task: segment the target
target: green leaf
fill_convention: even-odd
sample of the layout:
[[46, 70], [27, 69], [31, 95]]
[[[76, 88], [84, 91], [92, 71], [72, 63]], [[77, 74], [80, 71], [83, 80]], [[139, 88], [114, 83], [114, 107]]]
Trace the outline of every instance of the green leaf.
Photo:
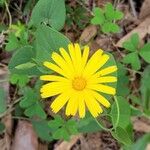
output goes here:
[[35, 65], [36, 67], [36, 64], [31, 62], [26, 62], [28, 63], [24, 63], [17, 66], [14, 68], [23, 70], [26, 69], [30, 69], [34, 67]]
[[13, 55], [9, 63], [8, 67], [11, 73], [20, 74], [25, 74], [23, 75], [27, 74], [30, 75], [35, 74], [37, 73], [36, 66], [31, 69], [30, 68], [28, 69], [17, 69], [16, 66], [30, 62], [31, 62], [34, 57], [35, 57], [34, 52], [31, 46], [27, 46], [23, 47], [17, 50]]
[[46, 114], [43, 109], [40, 103], [39, 98], [40, 97], [38, 92], [37, 94], [37, 91], [35, 91], [32, 89], [28, 87], [27, 87], [23, 90], [25, 91], [22, 91], [24, 95], [23, 96], [22, 100], [20, 102], [20, 107], [25, 108], [24, 114], [29, 117], [31, 118], [37, 116], [41, 118], [41, 119], [45, 119], [46, 118]]
[[35, 7], [34, 8], [32, 12], [31, 19], [31, 24], [34, 24], [35, 26], [41, 24], [42, 21], [45, 24], [51, 25], [51, 27], [55, 28], [57, 30], [61, 30], [63, 28], [65, 21], [66, 13], [65, 4], [64, 0], [39, 0]]
[[135, 70], [139, 70], [141, 67], [141, 65], [139, 57], [137, 53], [138, 52], [133, 52], [128, 54], [123, 58], [123, 62], [127, 64], [131, 64], [132, 68]]
[[104, 20], [105, 20], [103, 12], [100, 8], [96, 7], [95, 9], [94, 7], [93, 14], [94, 12], [94, 16], [91, 20], [91, 23], [95, 25], [101, 24], [99, 25], [103, 24]]
[[60, 47], [67, 48], [68, 44], [70, 43], [69, 39], [62, 34], [51, 28], [43, 25], [40, 25], [36, 33], [36, 58], [39, 62], [43, 63], [46, 60], [50, 60], [50, 57], [53, 51], [58, 51]]
[[54, 120], [50, 120], [48, 123], [48, 126], [53, 129], [57, 129], [62, 126], [64, 125], [64, 121], [60, 116], [56, 115], [54, 118]]
[[107, 22], [103, 24], [102, 27], [101, 27], [103, 32], [106, 33], [110, 33], [110, 32], [114, 33], [118, 33], [120, 30], [119, 26], [118, 25], [114, 23]]
[[60, 139], [64, 140], [69, 141], [70, 137], [70, 136], [65, 127], [63, 127], [58, 129], [57, 128], [56, 132], [54, 132], [52, 136], [53, 136], [54, 139]]
[[67, 121], [65, 125], [70, 134], [73, 135], [78, 133], [77, 126], [77, 124], [75, 120], [71, 119]]
[[53, 138], [56, 139], [63, 139], [68, 141], [70, 138], [70, 136], [78, 133], [77, 126], [77, 125], [76, 121], [71, 119], [67, 121], [63, 120], [60, 116], [56, 115], [52, 121], [51, 119], [48, 123], [49, 128], [53, 129], [52, 134]]
[[[128, 125], [130, 121], [130, 119], [131, 111], [130, 106], [126, 100], [127, 99], [122, 98], [124, 97], [119, 96], [115, 97], [117, 98], [119, 110], [119, 121], [117, 126], [119, 126], [123, 128], [126, 128]], [[113, 126], [116, 127], [117, 118], [118, 116], [118, 112], [116, 102], [114, 102], [111, 108], [112, 108], [111, 111], [110, 116], [111, 114]]]
[[150, 134], [148, 133], [144, 135], [139, 139], [138, 138], [137, 142], [134, 143], [129, 149], [130, 150], [146, 150], [146, 146], [150, 143]]
[[149, 58], [150, 54], [150, 43], [146, 43], [148, 44], [145, 44], [143, 48], [140, 49], [139, 54], [147, 63], [150, 63], [150, 56]]
[[15, 37], [15, 33], [10, 33], [8, 37], [8, 43], [7, 43], [5, 48], [7, 52], [8, 51], [12, 51], [16, 49], [20, 46], [20, 44], [16, 36]]
[[125, 41], [123, 44], [123, 48], [125, 48], [127, 50], [132, 52], [137, 51], [136, 47], [129, 41]]
[[17, 74], [11, 74], [10, 79], [11, 84], [15, 84], [19, 86], [20, 87], [24, 87], [29, 81], [29, 77], [27, 75], [19, 74], [21, 75]]
[[129, 76], [127, 75], [127, 71], [125, 67], [120, 63], [117, 64], [118, 69], [117, 73], [118, 72], [117, 90], [117, 95], [120, 96], [124, 96], [124, 97], [128, 95], [130, 91], [128, 85], [129, 87]]
[[78, 123], [78, 131], [82, 133], [87, 133], [96, 132], [102, 130], [95, 120], [91, 115], [91, 114], [87, 112], [85, 117], [84, 118], [79, 120]]
[[115, 9], [111, 3], [107, 3], [105, 6], [105, 13], [106, 19], [111, 20], [119, 20], [123, 18], [123, 13], [121, 11], [117, 10], [115, 10]]
[[131, 145], [132, 143], [132, 141], [127, 131], [124, 129], [120, 127], [117, 127], [115, 131], [116, 132], [112, 132], [113, 137], [117, 139], [117, 140], [125, 145]]
[[31, 118], [37, 116], [35, 117], [40, 117], [42, 119], [46, 119], [46, 114], [42, 107], [41, 106], [39, 102], [36, 102], [36, 103], [25, 110], [24, 114], [29, 117]]
[[140, 90], [140, 91], [142, 95], [142, 103], [144, 110], [149, 110], [150, 106], [150, 65], [146, 67], [143, 73], [141, 81]]
[[37, 134], [42, 140], [47, 141], [52, 141], [53, 139], [51, 134], [52, 130], [53, 129], [49, 128], [48, 123], [49, 122], [45, 120], [35, 121], [33, 119], [32, 124]]
[[133, 52], [137, 51], [139, 47], [139, 35], [136, 33], [132, 34], [132, 36], [130, 38], [130, 40], [128, 40], [123, 43], [123, 47], [127, 50]]
[[6, 97], [4, 89], [0, 87], [0, 114], [5, 112], [6, 110]]
[[25, 87], [23, 91], [23, 95], [24, 94], [20, 102], [20, 107], [25, 108], [27, 108], [32, 105], [39, 99], [37, 93], [32, 89], [28, 87]]
[[138, 49], [139, 43], [140, 41], [138, 33], [133, 33], [131, 37], [131, 42], [133, 46], [137, 49]]
[[0, 134], [2, 134], [3, 133], [5, 129], [5, 125], [1, 122], [0, 123]]

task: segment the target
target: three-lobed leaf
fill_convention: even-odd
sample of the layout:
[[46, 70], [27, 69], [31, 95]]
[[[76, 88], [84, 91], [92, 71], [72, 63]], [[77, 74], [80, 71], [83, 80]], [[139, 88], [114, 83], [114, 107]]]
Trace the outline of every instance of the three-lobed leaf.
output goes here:
[[150, 43], [146, 43], [143, 48], [140, 49], [139, 54], [147, 63], [150, 63]]
[[139, 70], [141, 67], [141, 63], [137, 52], [133, 52], [128, 54], [123, 58], [123, 62], [127, 64], [131, 64], [132, 68], [135, 70]]

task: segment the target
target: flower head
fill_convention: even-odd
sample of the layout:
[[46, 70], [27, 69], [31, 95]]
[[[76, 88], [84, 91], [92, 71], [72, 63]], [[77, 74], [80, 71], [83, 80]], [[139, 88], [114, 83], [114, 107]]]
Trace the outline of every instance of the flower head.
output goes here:
[[70, 115], [74, 116], [78, 112], [80, 117], [83, 118], [86, 112], [86, 107], [94, 117], [96, 117], [103, 112], [101, 105], [106, 107], [110, 107], [110, 102], [101, 94], [103, 93], [111, 95], [115, 95], [116, 89], [112, 87], [105, 84], [108, 83], [117, 82], [117, 77], [110, 75], [117, 70], [117, 66], [111, 66], [101, 69], [109, 60], [109, 55], [104, 53], [101, 49], [97, 50], [88, 60], [89, 54], [89, 47], [87, 46], [84, 47], [83, 52], [78, 44], [68, 44], [68, 51], [62, 48], [59, 49], [60, 54], [53, 52], [51, 56], [54, 62], [54, 63], [48, 61], [44, 62], [44, 66], [54, 71], [57, 74], [49, 75], [44, 75], [39, 78], [44, 81], [48, 81], [50, 82], [42, 86], [41, 91], [41, 97], [46, 98], [58, 95], [57, 96], [50, 106], [56, 114], [66, 103], [66, 108], [65, 113], [68, 117]]

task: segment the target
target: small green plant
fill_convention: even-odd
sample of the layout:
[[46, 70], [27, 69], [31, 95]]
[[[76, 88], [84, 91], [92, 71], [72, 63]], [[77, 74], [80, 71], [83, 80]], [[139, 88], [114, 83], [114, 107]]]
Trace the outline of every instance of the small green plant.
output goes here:
[[[19, 22], [9, 25], [7, 37], [4, 49], [12, 54], [8, 64], [9, 74], [7, 81], [13, 84], [14, 92], [14, 96], [10, 105], [7, 106], [4, 88], [0, 88], [0, 118], [2, 118], [11, 111], [15, 110], [11, 118], [28, 120], [32, 125], [38, 136], [42, 140], [48, 142], [59, 139], [69, 141], [71, 136], [81, 133], [87, 133], [101, 131], [108, 131], [120, 144], [121, 148], [126, 150], [145, 149], [150, 137], [149, 133], [145, 135], [134, 144], [133, 124], [131, 118], [133, 116], [145, 116], [148, 118], [150, 114], [150, 65], [146, 65], [150, 63], [150, 42], [141, 47], [138, 33], [133, 34], [130, 39], [123, 43], [123, 50], [121, 52], [123, 59], [114, 59], [113, 55], [118, 55], [116, 51], [112, 51], [111, 54], [102, 50], [96, 51], [90, 58], [88, 57], [90, 48], [84, 45], [74, 44], [61, 32], [65, 23], [65, 18], [68, 26], [74, 24], [83, 30], [86, 25], [85, 9], [81, 6], [74, 10], [67, 5], [67, 14], [66, 11], [66, 5], [64, 0], [38, 0], [32, 11], [31, 18], [27, 24]], [[116, 9], [111, 3], [107, 3], [104, 9], [95, 7], [93, 11], [94, 15], [91, 21], [92, 24], [99, 25], [102, 32], [106, 36], [111, 36], [111, 33], [116, 33], [120, 31], [120, 27], [116, 22], [123, 18], [123, 13]], [[5, 125], [0, 121], [0, 134], [5, 133]], [[138, 87], [132, 86], [136, 79], [138, 73]], [[0, 84], [7, 82], [4, 80], [0, 80]], [[47, 107], [48, 102], [51, 106], [48, 111]], [[32, 1], [28, 1], [26, 5], [30, 5]], [[131, 81], [130, 72], [134, 77]], [[50, 97], [55, 95], [55, 100]], [[10, 110], [10, 106], [15, 109]], [[103, 109], [104, 105], [107, 109]], [[59, 115], [55, 113], [59, 111]], [[130, 64], [131, 66], [125, 64]], [[85, 81], [85, 76], [87, 76]]]
[[97, 8], [99, 7], [94, 8], [93, 13], [94, 13], [94, 17], [92, 18], [91, 23], [95, 25], [99, 25], [101, 27], [101, 31], [104, 33], [116, 33], [120, 31], [120, 27], [115, 23], [115, 21], [120, 20], [123, 18], [123, 13], [120, 11], [115, 9], [111, 3], [107, 3], [105, 7], [103, 8], [105, 9]]
[[140, 45], [139, 37], [137, 33], [134, 33], [129, 40], [128, 40], [123, 43], [123, 47], [128, 51], [128, 54], [123, 58], [123, 62], [127, 64], [131, 64], [132, 68], [135, 70], [140, 70], [141, 68], [141, 63], [140, 59], [139, 55], [140, 56], [148, 63], [150, 63], [150, 43], [146, 43], [142, 48]]

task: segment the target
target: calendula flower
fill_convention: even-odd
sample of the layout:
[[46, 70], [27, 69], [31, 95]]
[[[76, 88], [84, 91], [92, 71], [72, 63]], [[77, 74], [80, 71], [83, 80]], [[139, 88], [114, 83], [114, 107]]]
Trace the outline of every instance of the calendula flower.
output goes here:
[[57, 74], [49, 75], [44, 75], [39, 78], [44, 81], [48, 81], [50, 82], [42, 86], [41, 91], [41, 97], [46, 98], [58, 95], [54, 100], [50, 106], [54, 113], [57, 113], [66, 103], [66, 108], [65, 113], [68, 117], [70, 115], [74, 116], [78, 112], [80, 117], [83, 118], [86, 112], [86, 107], [94, 117], [96, 117], [103, 112], [101, 105], [106, 107], [110, 107], [110, 102], [101, 94], [103, 93], [111, 95], [115, 95], [116, 91], [113, 87], [106, 85], [106, 83], [110, 83], [118, 81], [117, 80], [116, 76], [109, 75], [117, 70], [117, 66], [111, 66], [101, 69], [103, 65], [109, 61], [109, 55], [104, 53], [101, 49], [97, 50], [89, 59], [89, 47], [87, 46], [84, 47], [83, 52], [78, 44], [68, 44], [68, 52], [63, 48], [59, 49], [60, 54], [53, 52], [51, 57], [54, 62], [47, 62], [49, 61], [44, 62], [44, 66], [55, 72]]

